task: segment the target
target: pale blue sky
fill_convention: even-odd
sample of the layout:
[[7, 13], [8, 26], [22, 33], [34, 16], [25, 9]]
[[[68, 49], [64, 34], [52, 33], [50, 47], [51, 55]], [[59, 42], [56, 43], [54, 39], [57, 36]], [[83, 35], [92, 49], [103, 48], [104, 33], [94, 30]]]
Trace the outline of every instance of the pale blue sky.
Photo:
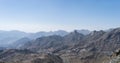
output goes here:
[[76, 29], [83, 29], [96, 30], [112, 28], [119, 27], [120, 25], [120, 0], [0, 0], [0, 30], [19, 30], [29, 32], [46, 31], [52, 31], [61, 29], [64, 30], [70, 31]]

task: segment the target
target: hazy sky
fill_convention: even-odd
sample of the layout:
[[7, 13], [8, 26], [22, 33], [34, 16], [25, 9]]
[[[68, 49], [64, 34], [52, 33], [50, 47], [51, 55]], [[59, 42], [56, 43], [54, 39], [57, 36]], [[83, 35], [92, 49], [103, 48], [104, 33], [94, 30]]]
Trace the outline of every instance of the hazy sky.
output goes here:
[[95, 30], [106, 29], [110, 28], [119, 27], [120, 25], [120, 0], [0, 0], [0, 30], [19, 30], [28, 32], [45, 31], [52, 31], [60, 29], [70, 31], [74, 29], [87, 29], [92, 30], [97, 29]]

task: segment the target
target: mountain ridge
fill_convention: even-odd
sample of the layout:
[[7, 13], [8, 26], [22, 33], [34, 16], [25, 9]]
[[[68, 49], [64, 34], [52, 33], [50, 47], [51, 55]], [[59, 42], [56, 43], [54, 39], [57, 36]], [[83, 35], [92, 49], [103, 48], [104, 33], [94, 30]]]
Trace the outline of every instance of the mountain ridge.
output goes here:
[[[28, 42], [26, 39], [28, 38], [25, 38], [26, 42], [25, 40], [25, 43], [23, 39], [19, 40], [17, 45], [21, 45], [19, 41], [23, 44], [22, 45], [22, 46], [18, 47], [18, 49], [16, 45], [17, 50], [26, 50], [31, 51], [36, 53], [38, 54], [35, 54], [39, 56], [39, 54], [43, 53], [55, 55], [59, 56], [62, 59], [60, 60], [62, 62], [65, 63], [98, 63], [109, 62], [110, 58], [114, 51], [120, 48], [120, 28], [117, 28], [113, 29], [107, 32], [103, 30], [97, 31], [93, 31], [90, 33], [86, 35], [81, 33], [78, 33], [80, 32], [76, 30], [67, 34], [64, 36], [56, 35], [44, 36], [31, 40], [28, 39]], [[13, 60], [9, 58], [5, 58], [4, 60], [6, 60], [8, 59], [13, 61], [17, 59], [18, 60], [19, 56], [18, 58], [19, 54], [20, 54], [20, 57], [23, 57], [24, 54], [23, 53], [18, 53], [15, 49], [15, 52], [13, 49], [12, 54], [13, 52], [16, 53], [12, 55], [15, 56], [12, 58], [17, 58]], [[30, 54], [32, 53], [28, 53], [27, 56], [25, 56], [24, 60], [28, 60], [25, 58], [32, 57]], [[35, 59], [35, 62], [38, 61], [38, 63], [42, 60], [41, 59], [37, 59], [36, 61]], [[11, 49], [10, 52], [8, 48], [8, 53], [12, 53], [11, 52]], [[58, 61], [59, 61], [58, 59], [53, 58]], [[4, 53], [5, 56], [7, 53]], [[0, 54], [1, 54], [0, 56], [2, 56], [1, 52]], [[53, 59], [51, 62], [53, 63]], [[50, 59], [45, 59], [48, 60]], [[20, 62], [23, 63], [25, 62]], [[6, 50], [5, 48], [4, 50]], [[52, 58], [51, 56], [50, 58]], [[30, 63], [29, 61], [28, 63]], [[41, 57], [41, 54], [40, 56]]]

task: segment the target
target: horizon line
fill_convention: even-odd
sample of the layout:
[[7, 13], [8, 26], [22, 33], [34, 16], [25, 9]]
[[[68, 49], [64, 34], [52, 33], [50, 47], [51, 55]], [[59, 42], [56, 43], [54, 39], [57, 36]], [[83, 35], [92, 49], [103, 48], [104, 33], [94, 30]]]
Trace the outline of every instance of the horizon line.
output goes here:
[[10, 32], [13, 31], [17, 31], [27, 33], [32, 33], [45, 32], [50, 32], [63, 31], [68, 32], [72, 32], [76, 30], [82, 30], [95, 31], [106, 30], [113, 29], [120, 28], [120, 27], [113, 27], [115, 28], [102, 29], [96, 29], [92, 30], [88, 29], [78, 29], [68, 30], [60, 29], [56, 30], [52, 30], [44, 31], [46, 30], [34, 31], [26, 31], [14, 29], [10, 30], [4, 30], [0, 29], [0, 31]]

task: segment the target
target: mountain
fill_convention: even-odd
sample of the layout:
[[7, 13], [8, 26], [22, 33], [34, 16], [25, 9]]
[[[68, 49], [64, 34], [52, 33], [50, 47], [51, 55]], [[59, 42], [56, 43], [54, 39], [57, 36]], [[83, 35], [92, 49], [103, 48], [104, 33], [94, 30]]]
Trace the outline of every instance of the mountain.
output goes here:
[[63, 37], [57, 35], [53, 35], [53, 36], [42, 37], [35, 40], [32, 40], [32, 41], [25, 44], [20, 48], [25, 49], [27, 49], [25, 48], [32, 50], [33, 51], [37, 50], [35, 51], [41, 51], [42, 50], [43, 52], [43, 49], [51, 49], [52, 51], [52, 48], [56, 48], [56, 49], [63, 46], [60, 45], [63, 45]]
[[83, 29], [81, 30], [75, 30], [78, 32], [85, 35], [88, 35], [91, 31]]
[[0, 46], [0, 50], [3, 50], [7, 48], [1, 47]]
[[16, 41], [11, 44], [7, 45], [10, 47], [8, 48], [18, 49], [26, 43], [27, 43], [32, 40], [28, 38], [22, 38]]
[[63, 63], [62, 59], [58, 56], [56, 55], [44, 53], [38, 53], [40, 54], [33, 52], [32, 52], [28, 50], [20, 50], [14, 49], [10, 49], [8, 50], [4, 50], [0, 52], [0, 63]]
[[[58, 35], [63, 37], [64, 36], [70, 33], [71, 32], [67, 32], [63, 30], [54, 31], [46, 32], [42, 31], [44, 32], [40, 31], [42, 32], [32, 33], [28, 33], [20, 31], [15, 30], [11, 31], [2, 31], [1, 29], [0, 34], [0, 38], [1, 36], [0, 41], [0, 46], [3, 47], [15, 46], [11, 44], [15, 44], [16, 46], [15, 41], [16, 43], [21, 42], [19, 43], [24, 44], [23, 41], [26, 42], [28, 41], [24, 41], [23, 37], [24, 38], [27, 38], [31, 40], [33, 40], [37, 38], [44, 37], [42, 36], [47, 36]], [[78, 30], [76, 31], [82, 34], [86, 35], [91, 32], [87, 30]], [[20, 46], [20, 45], [19, 44], [19, 46]]]
[[59, 31], [55, 31], [45, 32], [43, 31], [35, 33], [31, 33], [29, 37], [30, 38], [34, 39], [45, 36], [57, 35], [64, 36], [67, 34], [68, 34], [68, 32], [61, 30], [57, 30]]
[[[42, 49], [47, 49], [52, 51], [52, 52], [57, 50], [69, 47], [73, 46], [78, 44], [78, 43], [83, 41], [84, 35], [80, 33], [76, 32], [78, 31], [73, 31], [75, 32], [72, 32], [67, 35], [63, 36], [55, 35], [43, 37], [38, 38], [35, 40], [31, 40], [33, 41], [26, 43], [24, 46], [20, 47], [24, 49], [25, 48], [32, 50], [35, 50], [40, 51]], [[82, 46], [82, 43], [81, 44]]]
[[85, 35], [80, 33], [76, 30], [72, 32], [67, 35], [66, 35], [62, 38], [64, 38], [64, 44], [72, 46], [78, 44], [78, 43], [82, 43], [83, 40]]
[[[93, 31], [87, 34], [80, 33], [78, 30], [76, 30], [72, 32], [66, 34], [60, 35], [63, 33], [53, 34], [46, 34], [46, 33], [41, 36], [41, 33], [40, 36], [41, 37], [37, 36], [36, 36], [36, 40], [35, 38], [33, 39], [27, 38], [23, 38], [19, 40], [14, 42], [14, 45], [17, 45], [13, 47], [16, 48], [11, 51], [11, 49], [7, 49], [10, 50], [10, 51], [3, 53], [4, 49], [3, 48], [0, 52], [1, 55], [0, 56], [5, 57], [0, 59], [2, 59], [2, 61], [11, 61], [12, 59], [17, 60], [21, 59], [21, 57], [24, 57], [23, 62], [21, 63], [24, 63], [24, 61], [28, 61], [28, 57], [32, 57], [34, 58], [29, 58], [30, 60], [35, 58], [34, 57], [30, 55], [33, 54], [37, 55], [35, 60], [35, 61], [33, 60], [32, 62], [36, 62], [38, 63], [41, 62], [46, 62], [48, 60], [49, 63], [49, 59], [44, 58], [44, 60], [40, 59], [36, 59], [39, 57], [41, 57], [41, 53], [43, 53], [47, 54], [49, 58], [52, 58], [57, 55], [59, 58], [60, 59], [61, 57], [61, 60], [56, 59], [57, 61], [65, 63], [109, 63], [110, 59], [111, 61], [112, 59], [111, 57], [114, 52], [115, 51], [120, 48], [120, 28], [117, 28], [113, 29], [109, 30], [111, 31], [106, 31], [102, 30], [98, 31]], [[22, 51], [25, 52], [26, 50], [30, 52], [31, 53], [24, 54], [26, 53], [20, 53], [18, 52]], [[55, 61], [53, 62], [54, 58], [52, 61], [52, 63], [57, 62]], [[15, 54], [11, 54], [14, 52], [15, 52]], [[10, 59], [12, 55], [12, 57], [14, 58]], [[32, 61], [28, 62], [26, 63], [30, 63]], [[118, 58], [117, 56], [115, 59]], [[18, 50], [19, 50], [21, 51], [17, 51]], [[30, 34], [29, 36], [31, 36]], [[9, 56], [10, 54], [10, 58]], [[20, 57], [18, 57], [19, 55]], [[45, 59], [46, 61], [44, 61]], [[114, 58], [113, 59], [114, 61]], [[51, 60], [50, 61], [51, 63]]]
[[1, 36], [0, 41], [0, 46], [3, 47], [8, 47], [10, 45], [15, 43], [16, 41], [16, 43], [21, 42], [22, 43], [24, 42], [22, 41], [26, 42], [26, 40], [24, 41], [23, 37], [24, 38], [27, 38], [33, 40], [31, 39], [35, 39], [43, 36], [58, 35], [63, 36], [67, 34], [68, 32], [61, 30], [53, 32], [43, 32], [31, 33], [27, 33], [19, 31], [14, 30], [12, 31], [2, 31], [1, 29], [0, 34], [0, 38]]
[[120, 28], [116, 28], [108, 32], [102, 30], [98, 31], [94, 31], [86, 35], [80, 33], [76, 30], [64, 36], [55, 35], [43, 37], [38, 38], [35, 40], [30, 41], [32, 42], [27, 43], [23, 46], [20, 48], [24, 49], [28, 49], [32, 51], [41, 52], [46, 52], [56, 54], [60, 56], [63, 60], [64, 63], [88, 63], [86, 62], [93, 63], [102, 63], [102, 61], [107, 60], [110, 55], [111, 57], [112, 52], [119, 48], [120, 48]]
[[28, 35], [29, 34], [24, 33], [26, 32], [16, 31], [0, 31], [0, 45], [1, 47], [4, 46], [8, 45], [19, 39], [20, 39]]

